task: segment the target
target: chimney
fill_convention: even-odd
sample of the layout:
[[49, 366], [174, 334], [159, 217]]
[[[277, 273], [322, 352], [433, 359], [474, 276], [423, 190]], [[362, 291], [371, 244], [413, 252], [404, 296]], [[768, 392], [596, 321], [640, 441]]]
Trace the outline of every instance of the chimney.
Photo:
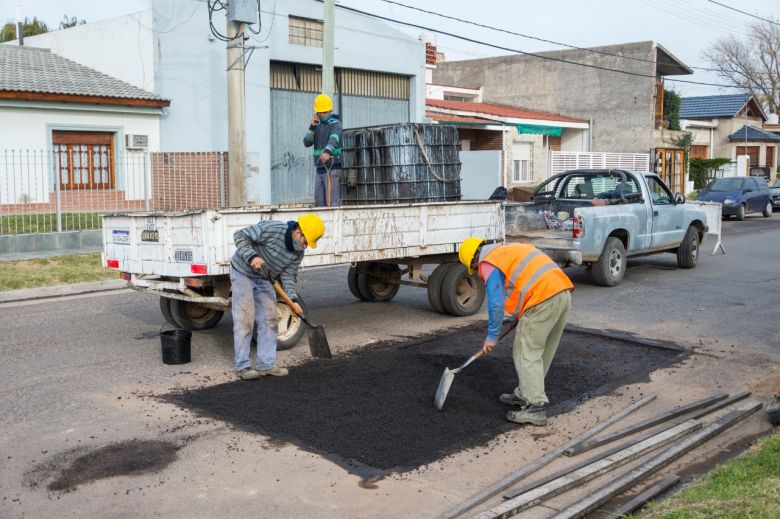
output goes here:
[[19, 46], [23, 46], [24, 42], [23, 29], [23, 23], [21, 17], [21, 8], [19, 4], [16, 4], [16, 34]]

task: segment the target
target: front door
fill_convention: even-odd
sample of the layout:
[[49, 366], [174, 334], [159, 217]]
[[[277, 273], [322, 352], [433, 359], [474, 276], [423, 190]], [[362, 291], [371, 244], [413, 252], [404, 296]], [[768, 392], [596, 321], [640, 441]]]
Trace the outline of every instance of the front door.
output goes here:
[[676, 246], [682, 239], [686, 229], [681, 229], [680, 218], [680, 211], [675, 207], [674, 196], [664, 184], [654, 177], [646, 177], [651, 199], [652, 221], [652, 249], [659, 250]]
[[685, 173], [684, 150], [669, 148], [658, 148], [656, 151], [656, 172], [671, 189], [674, 192], [684, 193], [685, 183]]

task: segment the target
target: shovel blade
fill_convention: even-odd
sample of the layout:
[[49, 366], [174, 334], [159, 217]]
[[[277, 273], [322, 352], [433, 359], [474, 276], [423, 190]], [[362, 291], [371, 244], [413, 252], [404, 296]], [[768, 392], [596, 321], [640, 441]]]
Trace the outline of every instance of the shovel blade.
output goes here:
[[436, 408], [441, 411], [457, 371], [446, 368], [441, 378], [434, 401]]
[[324, 326], [320, 325], [311, 329], [308, 338], [311, 355], [314, 357], [330, 359], [332, 358], [332, 353], [330, 349]]

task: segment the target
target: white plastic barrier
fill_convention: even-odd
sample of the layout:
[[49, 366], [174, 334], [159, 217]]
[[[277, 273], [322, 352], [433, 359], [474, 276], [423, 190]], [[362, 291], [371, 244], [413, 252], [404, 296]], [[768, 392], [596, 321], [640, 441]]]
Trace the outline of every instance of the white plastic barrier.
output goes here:
[[707, 234], [716, 235], [717, 241], [711, 255], [715, 255], [719, 247], [724, 254], [726, 253], [721, 241], [722, 213], [722, 204], [717, 202], [701, 201], [695, 200], [685, 202], [698, 207], [705, 212], [708, 226]]

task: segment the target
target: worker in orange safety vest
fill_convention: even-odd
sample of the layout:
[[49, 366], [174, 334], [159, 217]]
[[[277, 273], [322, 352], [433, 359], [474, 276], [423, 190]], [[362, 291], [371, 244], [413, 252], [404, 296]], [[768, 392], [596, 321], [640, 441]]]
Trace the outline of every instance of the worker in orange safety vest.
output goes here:
[[571, 292], [575, 286], [552, 259], [531, 245], [523, 244], [488, 244], [481, 238], [472, 237], [465, 240], [459, 250], [459, 259], [467, 268], [470, 274], [476, 270], [486, 287], [488, 314], [488, 332], [483, 344], [483, 353], [489, 353], [495, 347], [505, 313], [519, 320], [513, 347], [513, 357], [519, 381], [513, 392], [500, 395], [499, 400], [504, 404], [518, 406], [519, 410], [507, 412], [507, 420], [521, 424], [546, 425], [549, 401], [545, 393], [544, 380], [557, 350], [571, 305]]

